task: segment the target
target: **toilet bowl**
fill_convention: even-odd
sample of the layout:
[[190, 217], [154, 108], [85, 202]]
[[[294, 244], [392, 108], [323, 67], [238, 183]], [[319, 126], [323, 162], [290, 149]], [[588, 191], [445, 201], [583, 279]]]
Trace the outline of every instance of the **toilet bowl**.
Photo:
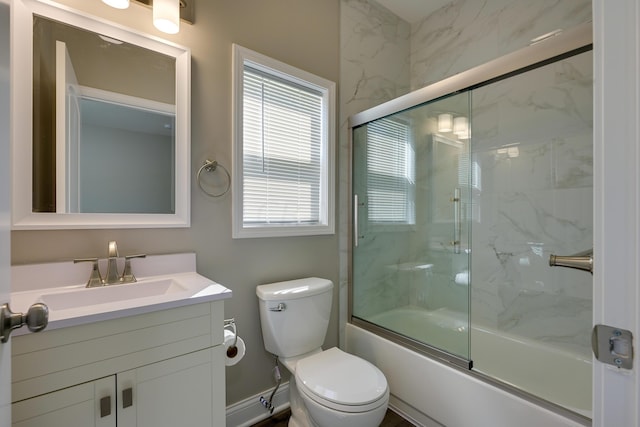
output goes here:
[[325, 279], [308, 278], [257, 286], [256, 292], [259, 299], [261, 323], [265, 348], [277, 357], [291, 373], [289, 388], [291, 410], [290, 427], [372, 427], [379, 426], [385, 415], [389, 399], [389, 388], [383, 373], [370, 362], [336, 348], [322, 350], [321, 345], [325, 337], [330, 314], [333, 283]]
[[295, 373], [296, 386], [304, 404], [309, 413], [314, 426], [322, 427], [335, 426], [366, 427], [379, 425], [384, 417], [388, 405], [389, 393], [386, 379], [380, 370], [365, 360], [344, 352], [337, 348], [331, 348], [298, 361]]

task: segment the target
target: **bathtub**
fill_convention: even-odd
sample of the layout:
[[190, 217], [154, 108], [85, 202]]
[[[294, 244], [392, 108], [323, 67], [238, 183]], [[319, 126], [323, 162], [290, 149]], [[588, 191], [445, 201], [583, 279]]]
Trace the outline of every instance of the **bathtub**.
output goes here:
[[[478, 426], [506, 427], [571, 426], [590, 425], [591, 407], [591, 362], [574, 354], [472, 325], [471, 342], [472, 359], [477, 359], [476, 370], [489, 377], [498, 378], [505, 383], [515, 385], [571, 411], [576, 414], [550, 409], [552, 405], [537, 403], [464, 371], [437, 361], [349, 323], [346, 327], [346, 350], [372, 362], [384, 372], [390, 385], [392, 406], [422, 425], [455, 427]], [[426, 311], [409, 307], [396, 309], [377, 315], [374, 320], [377, 324], [398, 330], [406, 335], [441, 343], [448, 340], [449, 348], [465, 349], [467, 344], [466, 321], [455, 313], [445, 310]], [[497, 352], [510, 355], [499, 360], [492, 357]]]

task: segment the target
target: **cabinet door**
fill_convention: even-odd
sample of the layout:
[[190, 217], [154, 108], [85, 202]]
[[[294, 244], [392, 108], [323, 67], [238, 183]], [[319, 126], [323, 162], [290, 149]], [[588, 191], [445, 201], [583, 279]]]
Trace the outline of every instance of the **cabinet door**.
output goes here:
[[221, 345], [213, 348], [199, 351], [125, 372], [117, 375], [118, 404], [118, 427], [149, 427], [178, 426], [183, 427], [224, 426], [225, 417], [224, 410], [224, 360], [221, 355]]
[[12, 406], [12, 427], [116, 427], [115, 402], [115, 376], [105, 378], [64, 389], [15, 403]]

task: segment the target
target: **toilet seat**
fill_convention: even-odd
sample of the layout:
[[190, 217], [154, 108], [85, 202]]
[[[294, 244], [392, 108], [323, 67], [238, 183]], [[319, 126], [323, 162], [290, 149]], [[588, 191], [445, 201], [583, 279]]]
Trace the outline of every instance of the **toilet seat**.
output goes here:
[[298, 361], [295, 372], [297, 386], [299, 391], [320, 405], [339, 411], [353, 413], [370, 411], [385, 403], [388, 395], [388, 387], [386, 379], [379, 369], [364, 359], [354, 356], [334, 347]]

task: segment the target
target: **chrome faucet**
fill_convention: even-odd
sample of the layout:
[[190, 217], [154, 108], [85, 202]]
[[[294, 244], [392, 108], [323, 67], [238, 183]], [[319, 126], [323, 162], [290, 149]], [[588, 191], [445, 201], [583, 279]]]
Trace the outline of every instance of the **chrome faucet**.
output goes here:
[[104, 280], [104, 284], [107, 285], [118, 283], [120, 283], [120, 277], [118, 272], [117, 263], [117, 259], [119, 256], [116, 241], [110, 241], [108, 245], [108, 253], [107, 270], [106, 275]]
[[98, 264], [98, 258], [83, 258], [81, 259], [74, 259], [74, 263], [85, 262], [92, 262], [92, 269], [90, 277], [86, 285], [87, 288], [98, 287], [105, 285], [101, 276]]
[[91, 275], [85, 287], [95, 287], [123, 283], [132, 283], [137, 281], [133, 273], [131, 265], [131, 259], [136, 258], [145, 258], [146, 254], [131, 255], [125, 256], [125, 263], [124, 270], [120, 276], [117, 263], [119, 256], [116, 241], [110, 241], [108, 245], [107, 272], [103, 280], [98, 265], [98, 258], [91, 258], [75, 259], [73, 263], [84, 262], [93, 262]]
[[135, 255], [131, 255], [125, 256], [125, 266], [121, 277], [120, 278], [120, 283], [130, 283], [138, 281], [132, 271], [131, 263], [131, 259], [136, 258], [145, 258], [147, 254], [139, 254]]

